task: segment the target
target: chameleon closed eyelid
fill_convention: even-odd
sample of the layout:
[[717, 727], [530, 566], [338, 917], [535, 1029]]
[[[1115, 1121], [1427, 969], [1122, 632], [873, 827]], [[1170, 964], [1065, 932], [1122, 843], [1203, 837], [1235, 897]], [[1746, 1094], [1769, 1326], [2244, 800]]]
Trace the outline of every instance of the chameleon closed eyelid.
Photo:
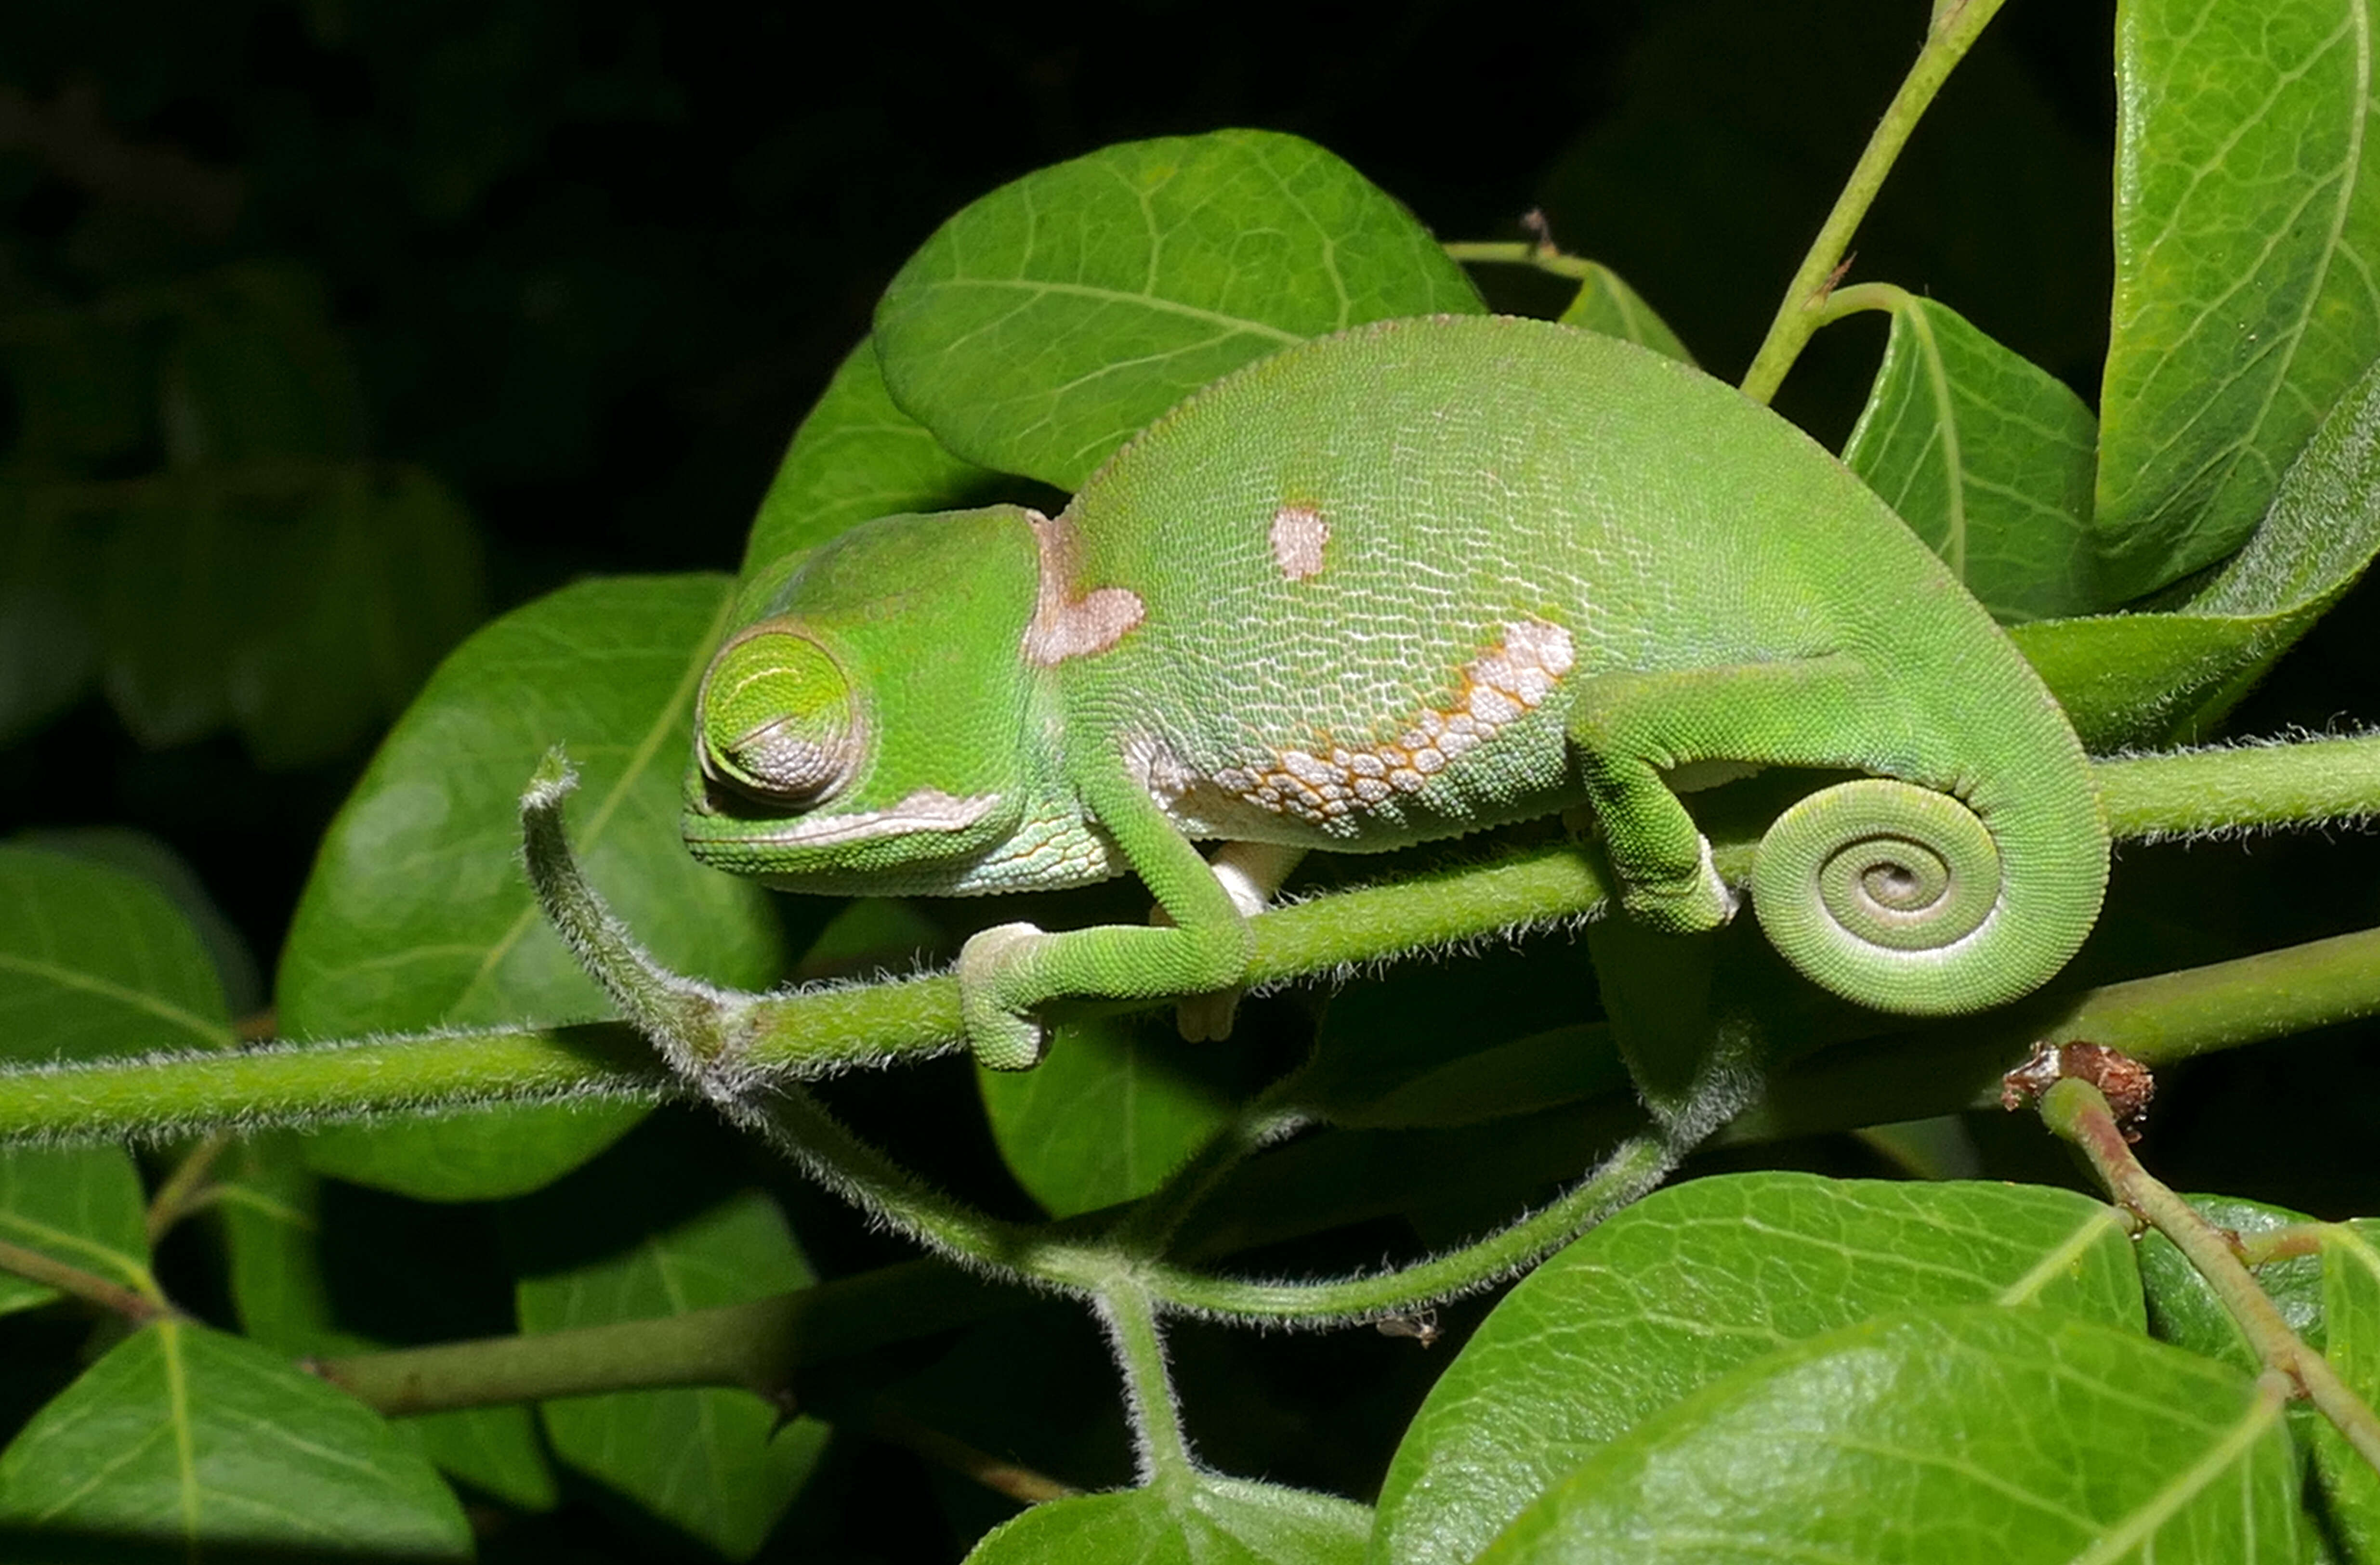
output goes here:
[[767, 803], [808, 807], [833, 796], [857, 771], [863, 747], [861, 728], [848, 679], [828, 651], [788, 621], [780, 618], [751, 626], [722, 648], [706, 678], [698, 703], [697, 722], [702, 770], [709, 778]]

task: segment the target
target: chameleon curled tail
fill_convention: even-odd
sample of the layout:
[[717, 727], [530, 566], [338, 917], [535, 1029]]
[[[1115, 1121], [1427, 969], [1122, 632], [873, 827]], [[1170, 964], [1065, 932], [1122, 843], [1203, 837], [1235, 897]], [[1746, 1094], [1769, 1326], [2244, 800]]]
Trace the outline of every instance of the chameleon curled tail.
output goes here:
[[2026, 994], [2065, 965], [2095, 921], [2106, 878], [2106, 836], [2086, 775], [2059, 789], [1984, 815], [1953, 795], [1892, 778], [1865, 778], [1818, 790], [1785, 811], [1763, 836], [1750, 882], [1755, 909], [1771, 943], [1805, 977], [1855, 1002], [1900, 1013], [1946, 1014], [1983, 1009]]

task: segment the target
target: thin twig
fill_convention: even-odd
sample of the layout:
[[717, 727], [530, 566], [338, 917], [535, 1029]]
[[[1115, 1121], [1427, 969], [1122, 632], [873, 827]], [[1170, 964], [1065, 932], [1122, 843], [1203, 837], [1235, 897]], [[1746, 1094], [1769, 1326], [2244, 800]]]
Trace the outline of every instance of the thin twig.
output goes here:
[[136, 1325], [143, 1325], [162, 1315], [175, 1313], [164, 1300], [110, 1281], [36, 1250], [0, 1241], [0, 1269], [47, 1286], [123, 1316]]
[[2053, 1132], [2078, 1147], [2116, 1200], [2155, 1228], [2182, 1253], [2221, 1302], [2262, 1362], [2289, 1379], [2375, 1470], [2380, 1470], [2380, 1417], [2340, 1378], [2325, 1359], [2298, 1338], [2235, 1253], [2228, 1238], [2139, 1164], [2099, 1089], [2078, 1077], [2057, 1082], [2042, 1098], [2039, 1111]]

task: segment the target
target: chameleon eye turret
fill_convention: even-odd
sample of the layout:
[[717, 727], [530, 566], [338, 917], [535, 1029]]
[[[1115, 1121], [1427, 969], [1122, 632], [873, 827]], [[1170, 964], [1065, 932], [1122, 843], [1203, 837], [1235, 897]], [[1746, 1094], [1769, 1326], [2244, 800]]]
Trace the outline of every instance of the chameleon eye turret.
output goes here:
[[698, 703], [697, 722], [702, 770], [711, 780], [764, 803], [807, 807], [825, 801], [844, 786], [857, 770], [865, 744], [850, 683], [830, 654], [792, 623], [780, 618], [748, 627], [722, 649], [709, 671]]

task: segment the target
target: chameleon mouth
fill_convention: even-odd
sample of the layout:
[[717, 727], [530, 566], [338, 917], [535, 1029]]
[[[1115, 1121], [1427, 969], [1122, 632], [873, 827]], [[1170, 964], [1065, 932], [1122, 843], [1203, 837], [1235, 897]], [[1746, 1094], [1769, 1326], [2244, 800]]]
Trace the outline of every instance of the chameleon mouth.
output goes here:
[[932, 788], [924, 788], [882, 809], [806, 816], [762, 831], [743, 831], [715, 835], [687, 831], [688, 842], [720, 842], [799, 848], [827, 846], [927, 831], [960, 831], [980, 821], [1000, 802], [997, 795], [982, 795], [962, 799]]

